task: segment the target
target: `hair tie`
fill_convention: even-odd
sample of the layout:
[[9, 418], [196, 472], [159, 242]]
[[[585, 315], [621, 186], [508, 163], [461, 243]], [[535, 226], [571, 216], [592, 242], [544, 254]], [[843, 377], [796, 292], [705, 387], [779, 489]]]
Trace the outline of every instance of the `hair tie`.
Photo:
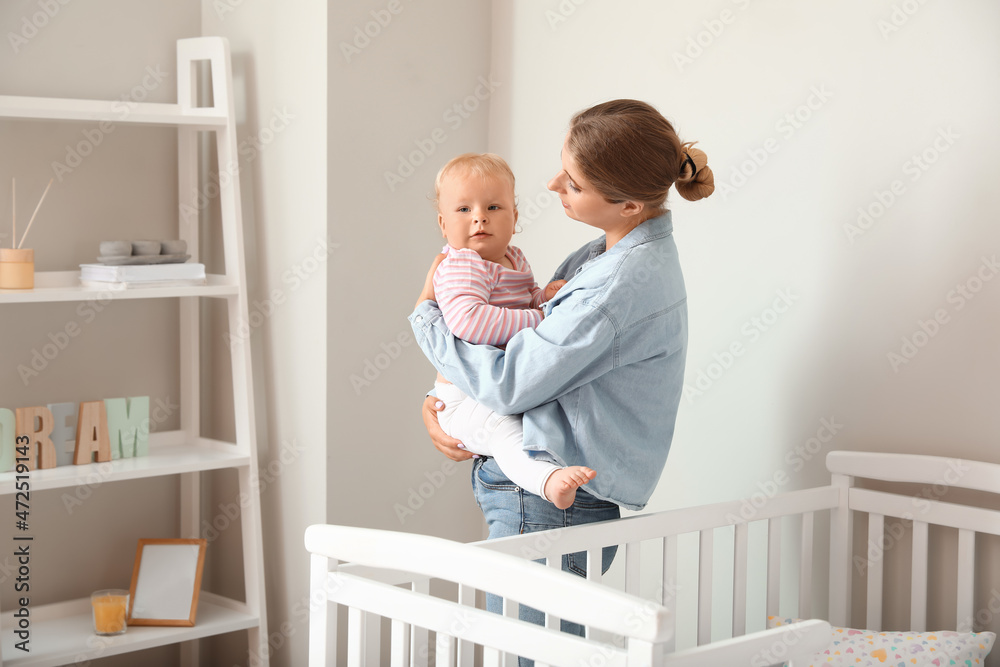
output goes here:
[[682, 172], [686, 165], [690, 163], [691, 169], [691, 177], [694, 178], [697, 174], [698, 170], [693, 160], [689, 154], [685, 151], [684, 153], [685, 159], [681, 166]]

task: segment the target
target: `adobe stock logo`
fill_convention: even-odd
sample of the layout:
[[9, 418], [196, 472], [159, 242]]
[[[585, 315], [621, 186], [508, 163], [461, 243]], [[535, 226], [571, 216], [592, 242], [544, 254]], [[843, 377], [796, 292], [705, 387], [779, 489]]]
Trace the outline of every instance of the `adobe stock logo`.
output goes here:
[[351, 41], [341, 41], [339, 47], [347, 63], [351, 63], [353, 58], [359, 55], [390, 26], [396, 16], [403, 12], [405, 8], [399, 0], [390, 0], [385, 7], [369, 12], [371, 19], [361, 25], [355, 26]]
[[952, 315], [963, 310], [992, 279], [1000, 273], [1000, 264], [995, 253], [991, 256], [982, 256], [980, 264], [965, 280], [958, 283], [946, 295], [946, 301], [953, 306], [951, 312], [945, 307], [939, 307], [926, 319], [918, 318], [915, 329], [908, 335], [901, 337], [898, 351], [894, 350], [887, 353], [887, 361], [894, 373], [899, 373], [902, 366], [908, 364], [939, 334], [943, 327], [952, 321]]
[[[895, 178], [884, 189], [876, 188], [871, 199], [863, 206], [858, 207], [855, 221], [842, 226], [847, 239], [853, 246], [857, 238], [868, 232], [908, 191], [907, 183], [901, 178]], [[949, 126], [938, 128], [936, 137], [925, 148], [912, 154], [901, 166], [901, 176], [908, 177], [909, 183], [916, 183], [956, 142], [961, 137]]]
[[71, 0], [37, 0], [36, 4], [40, 11], [35, 12], [30, 16], [22, 16], [20, 28], [18, 32], [9, 31], [7, 35], [10, 45], [15, 55], [19, 53], [21, 49], [54, 19], [64, 6], [69, 4]]
[[777, 291], [774, 299], [770, 306], [765, 308], [756, 315], [744, 322], [740, 328], [741, 333], [746, 339], [736, 339], [720, 352], [713, 352], [712, 361], [703, 368], [691, 369], [687, 375], [694, 378], [691, 382], [685, 382], [683, 389], [683, 396], [690, 405], [703, 395], [732, 368], [747, 351], [749, 347], [775, 326], [784, 314], [788, 313], [800, 297], [790, 287]]

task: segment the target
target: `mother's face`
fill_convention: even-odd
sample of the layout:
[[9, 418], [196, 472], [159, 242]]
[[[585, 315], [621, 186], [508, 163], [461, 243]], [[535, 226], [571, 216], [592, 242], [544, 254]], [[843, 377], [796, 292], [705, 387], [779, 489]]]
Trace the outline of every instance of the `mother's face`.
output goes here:
[[562, 170], [546, 184], [548, 189], [558, 194], [567, 215], [571, 218], [601, 229], [606, 229], [621, 222], [623, 203], [609, 203], [584, 176], [568, 146], [564, 143], [562, 151]]

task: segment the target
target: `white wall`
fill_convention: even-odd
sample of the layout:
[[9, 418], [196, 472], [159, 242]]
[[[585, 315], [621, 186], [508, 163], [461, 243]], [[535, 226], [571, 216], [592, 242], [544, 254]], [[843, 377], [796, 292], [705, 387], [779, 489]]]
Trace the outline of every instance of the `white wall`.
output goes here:
[[[240, 167], [251, 316], [264, 539], [265, 573], [272, 666], [299, 665], [306, 663], [308, 584], [308, 556], [302, 543], [305, 526], [326, 521], [326, 381], [322, 370], [327, 363], [326, 334], [328, 252], [326, 180], [327, 150], [326, 6], [322, 3], [224, 2], [202, 2], [203, 33], [228, 37], [232, 51], [241, 163]], [[242, 591], [238, 526], [225, 531], [215, 544], [231, 557], [214, 572], [221, 583]], [[208, 664], [243, 664], [247, 642], [242, 633], [212, 641]], [[213, 504], [232, 502], [237, 495], [234, 478], [215, 477]], [[210, 337], [224, 366], [227, 349], [217, 328]]]
[[[577, 110], [616, 96], [649, 100], [673, 120], [683, 140], [698, 140], [710, 158], [719, 188], [710, 200], [691, 204], [672, 196], [675, 229], [688, 287], [691, 331], [686, 382], [693, 390], [683, 402], [670, 456], [650, 510], [747, 496], [770, 484], [784, 491], [828, 480], [822, 457], [833, 448], [943, 454], [998, 462], [995, 407], [1000, 356], [994, 339], [1000, 323], [1000, 279], [977, 283], [977, 272], [1000, 248], [995, 185], [1000, 173], [997, 130], [1000, 8], [987, 0], [945, 4], [853, 1], [821, 5], [720, 0], [704, 3], [637, 1], [625, 3], [514, 0], [494, 3], [494, 72], [509, 84], [492, 99], [491, 147], [510, 158], [522, 198], [546, 203], [541, 184], [558, 169], [559, 150], [569, 118]], [[592, 233], [550, 204], [517, 240], [541, 277]], [[846, 230], [857, 223], [859, 207], [874, 209], [895, 180], [901, 193], [881, 216], [852, 239]], [[822, 432], [824, 421], [837, 423], [835, 434], [804, 462], [794, 451]], [[880, 22], [891, 20], [894, 4], [919, 8], [893, 31], [880, 32]], [[901, 354], [902, 338], [924, 343], [912, 358], [892, 366], [887, 354]], [[919, 326], [939, 312], [945, 323], [925, 342]], [[959, 283], [980, 290], [968, 301], [952, 294]], [[784, 293], [793, 301], [783, 314], [770, 311]], [[926, 153], [933, 164], [915, 169], [912, 156]], [[732, 344], [742, 344], [742, 355], [726, 359]]]

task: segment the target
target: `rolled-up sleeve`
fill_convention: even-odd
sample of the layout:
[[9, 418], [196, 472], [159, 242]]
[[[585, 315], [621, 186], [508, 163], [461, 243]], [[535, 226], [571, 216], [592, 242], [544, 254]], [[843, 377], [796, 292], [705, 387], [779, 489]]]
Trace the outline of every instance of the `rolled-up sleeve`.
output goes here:
[[447, 327], [435, 302], [425, 301], [409, 317], [417, 344], [441, 374], [480, 403], [500, 414], [518, 414], [553, 400], [610, 371], [614, 367], [613, 346], [616, 329], [605, 313], [584, 303], [565, 302], [555, 309], [534, 329], [524, 329], [512, 337], [504, 350], [489, 346], [470, 344], [455, 337]]

